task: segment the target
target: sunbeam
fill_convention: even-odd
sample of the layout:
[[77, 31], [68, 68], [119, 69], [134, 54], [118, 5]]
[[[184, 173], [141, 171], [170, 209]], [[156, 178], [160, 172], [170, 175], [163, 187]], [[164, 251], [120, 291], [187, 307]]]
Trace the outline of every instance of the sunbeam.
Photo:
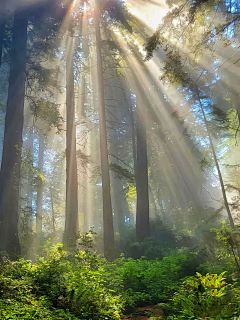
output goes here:
[[239, 36], [240, 6], [237, 0], [214, 1], [198, 0], [0, 0], [0, 153], [1, 157], [0, 182], [0, 319], [98, 320], [147, 319], [185, 320], [196, 319], [240, 319], [240, 250], [239, 212], [240, 206], [240, 134], [239, 75], [240, 51]]

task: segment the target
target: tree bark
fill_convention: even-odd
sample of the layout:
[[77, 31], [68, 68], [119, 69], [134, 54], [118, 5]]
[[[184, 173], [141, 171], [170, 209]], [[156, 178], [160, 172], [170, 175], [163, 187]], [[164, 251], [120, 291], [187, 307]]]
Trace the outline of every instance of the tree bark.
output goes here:
[[[42, 215], [43, 195], [43, 182], [41, 178], [42, 178], [41, 176], [38, 180], [37, 191], [37, 196], [36, 207], [37, 205], [36, 212], [36, 233], [38, 236], [42, 234]], [[44, 143], [44, 139], [43, 137], [39, 135], [39, 145], [38, 164], [38, 168], [41, 174], [43, 173], [44, 159], [44, 150], [45, 148]]]
[[132, 129], [131, 132], [132, 132], [131, 136], [132, 140], [133, 158], [133, 162], [134, 166], [135, 175], [136, 177], [136, 170], [137, 166], [136, 161], [137, 163], [136, 146], [136, 139], [135, 128], [135, 124], [133, 110], [132, 105], [130, 105], [130, 121]]
[[52, 187], [51, 185], [49, 190], [50, 190], [51, 203], [52, 213], [52, 221], [53, 237], [54, 237], [56, 233], [55, 222], [55, 216], [54, 203], [53, 196]]
[[68, 54], [66, 57], [66, 114], [67, 120], [66, 143], [66, 210], [65, 225], [64, 244], [68, 247], [76, 245], [76, 241], [78, 230], [78, 186], [77, 171], [76, 148], [76, 138], [75, 115], [74, 90], [74, 77], [73, 56], [74, 52], [73, 43], [73, 37], [68, 33], [67, 46]]
[[148, 181], [148, 166], [147, 153], [146, 130], [143, 117], [137, 105], [137, 145], [136, 178], [137, 201], [136, 220], [136, 240], [140, 242], [144, 240], [144, 238], [148, 236], [150, 231], [149, 218], [149, 204]]
[[95, 0], [95, 13], [94, 20], [95, 24], [96, 40], [97, 61], [98, 79], [98, 90], [99, 112], [100, 136], [100, 146], [101, 160], [102, 182], [103, 209], [103, 220], [104, 242], [104, 252], [105, 256], [110, 258], [114, 245], [114, 238], [113, 221], [112, 208], [110, 188], [110, 177], [109, 170], [108, 149], [107, 141], [106, 118], [105, 102], [104, 93], [104, 86], [103, 71], [101, 49], [100, 21], [100, 15], [98, 5], [98, 0]]
[[27, 201], [27, 206], [29, 211], [28, 224], [29, 231], [33, 230], [32, 229], [33, 221], [32, 199], [33, 200], [33, 178], [32, 174], [33, 158], [33, 132], [30, 132], [28, 137], [27, 144], [27, 149], [28, 151], [31, 155], [31, 167], [28, 172], [28, 184], [27, 189], [28, 189], [27, 193], [28, 203]]
[[[86, 233], [89, 231], [89, 223], [88, 206], [87, 200], [89, 189], [88, 191], [87, 186], [86, 175], [85, 178], [83, 182], [83, 189], [84, 195], [82, 208], [83, 212], [84, 223], [83, 224], [83, 232]], [[85, 171], [85, 175], [87, 174]]]
[[123, 200], [124, 195], [122, 194], [123, 188], [122, 182], [120, 178], [118, 177], [116, 173], [113, 172], [112, 177], [111, 175], [112, 181], [113, 200], [114, 218], [115, 226], [117, 231], [119, 232], [120, 238], [123, 236], [125, 227], [125, 218], [123, 206]]
[[5, 125], [2, 160], [0, 178], [0, 242], [1, 250], [16, 254], [20, 254], [20, 248], [18, 234], [18, 217], [19, 186], [21, 165], [22, 137], [24, 116], [24, 107], [25, 85], [26, 77], [25, 73], [26, 69], [27, 28], [28, 22], [26, 12], [15, 12], [14, 17], [13, 35], [12, 52], [12, 56], [10, 68], [10, 72], [7, 107], [5, 121]]

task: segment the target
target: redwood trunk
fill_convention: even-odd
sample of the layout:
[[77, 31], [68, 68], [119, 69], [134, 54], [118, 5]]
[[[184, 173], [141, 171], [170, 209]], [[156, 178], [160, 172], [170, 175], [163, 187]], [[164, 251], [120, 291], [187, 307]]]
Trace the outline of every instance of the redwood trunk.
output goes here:
[[77, 171], [76, 148], [76, 138], [75, 115], [74, 90], [74, 78], [73, 55], [73, 38], [69, 34], [68, 38], [67, 43], [68, 54], [66, 58], [66, 114], [67, 120], [66, 143], [66, 210], [65, 227], [64, 244], [69, 247], [70, 246], [76, 246], [76, 239], [78, 231], [78, 188]]
[[26, 77], [25, 73], [26, 67], [27, 29], [28, 21], [27, 16], [22, 12], [15, 12], [14, 17], [12, 52], [12, 56], [10, 68], [10, 72], [8, 96], [7, 107], [5, 121], [5, 125], [2, 160], [0, 178], [0, 242], [1, 250], [11, 253], [20, 254], [20, 248], [18, 234], [18, 213], [19, 187], [21, 163], [22, 141], [22, 137], [24, 117], [24, 107], [25, 85]]
[[[42, 215], [43, 195], [43, 182], [41, 178], [41, 176], [38, 181], [37, 190], [37, 199], [36, 204], [37, 208], [36, 217], [36, 231], [37, 235], [41, 235], [42, 233]], [[43, 137], [39, 136], [39, 147], [38, 164], [38, 168], [41, 174], [43, 173], [44, 159], [44, 141]]]
[[148, 236], [150, 231], [149, 220], [149, 204], [148, 181], [148, 169], [147, 152], [146, 131], [143, 117], [137, 105], [137, 146], [136, 177], [137, 202], [136, 219], [136, 240], [140, 242], [144, 240], [144, 238]]
[[119, 232], [120, 237], [122, 237], [124, 232], [125, 224], [125, 217], [123, 207], [123, 194], [121, 194], [123, 190], [122, 183], [122, 181], [116, 176], [114, 177], [113, 178], [113, 182], [114, 202], [114, 213], [116, 216], [117, 224], [117, 228]]
[[106, 257], [110, 257], [114, 246], [114, 239], [113, 220], [110, 187], [109, 162], [108, 157], [107, 134], [106, 125], [105, 100], [104, 95], [104, 86], [103, 71], [101, 49], [100, 21], [99, 14], [98, 2], [99, 1], [95, 0], [95, 9], [96, 13], [94, 19], [95, 24], [96, 40], [97, 61], [98, 79], [98, 90], [99, 112], [100, 136], [100, 146], [101, 160], [102, 182], [103, 209], [103, 220], [104, 242], [104, 253]]

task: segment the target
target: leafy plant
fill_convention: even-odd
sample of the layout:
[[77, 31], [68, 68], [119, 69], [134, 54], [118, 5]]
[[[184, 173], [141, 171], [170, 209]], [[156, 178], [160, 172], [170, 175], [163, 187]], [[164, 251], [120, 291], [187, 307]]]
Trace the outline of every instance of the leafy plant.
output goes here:
[[238, 304], [235, 298], [235, 294], [234, 285], [230, 284], [227, 284], [225, 277], [225, 271], [219, 275], [209, 273], [204, 276], [199, 273], [194, 277], [189, 278], [184, 282], [182, 284], [180, 288], [175, 294], [172, 300], [173, 305], [177, 308], [178, 312], [173, 316], [169, 316], [168, 319], [199, 319], [203, 318], [212, 319], [231, 319], [238, 314]]
[[[45, 257], [40, 258], [36, 264], [22, 260], [15, 262], [5, 261], [1, 266], [0, 289], [0, 299], [3, 299], [2, 305], [6, 305], [6, 309], [10, 309], [9, 313], [15, 314], [18, 307], [21, 316], [26, 313], [26, 319], [31, 319], [31, 315], [36, 311], [36, 315], [48, 319], [77, 319], [119, 319], [121, 311], [121, 304], [118, 295], [112, 295], [113, 291], [107, 288], [103, 275], [104, 270], [101, 265], [106, 261], [89, 252], [81, 251], [77, 253], [64, 251], [62, 244], [48, 248], [45, 248]], [[62, 310], [63, 316], [57, 318], [57, 311], [52, 318], [51, 310], [55, 310]], [[33, 301], [33, 305], [29, 307], [29, 301]], [[64, 315], [70, 313], [69, 317]], [[44, 308], [41, 301], [44, 301]]]

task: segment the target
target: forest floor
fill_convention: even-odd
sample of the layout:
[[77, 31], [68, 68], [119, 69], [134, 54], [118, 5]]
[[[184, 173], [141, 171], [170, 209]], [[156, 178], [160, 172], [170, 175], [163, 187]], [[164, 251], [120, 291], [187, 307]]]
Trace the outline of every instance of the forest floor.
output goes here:
[[163, 312], [161, 307], [159, 306], [148, 306], [150, 307], [145, 307], [137, 308], [132, 314], [128, 315], [124, 315], [122, 319], [125, 320], [147, 320], [149, 319], [154, 320], [156, 319], [163, 318]]

